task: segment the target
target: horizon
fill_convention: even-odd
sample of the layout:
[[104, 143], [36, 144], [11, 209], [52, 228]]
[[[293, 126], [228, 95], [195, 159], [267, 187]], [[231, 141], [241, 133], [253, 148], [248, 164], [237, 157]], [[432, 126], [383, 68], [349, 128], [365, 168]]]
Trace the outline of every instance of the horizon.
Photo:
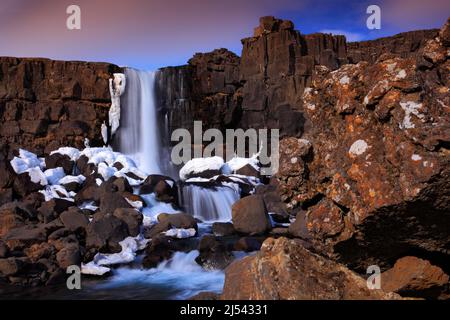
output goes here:
[[367, 14], [366, 9], [373, 1], [329, 1], [325, 0], [311, 1], [282, 0], [275, 4], [267, 0], [253, 0], [242, 3], [232, 0], [224, 4], [218, 1], [193, 0], [189, 2], [178, 0], [130, 0], [126, 4], [118, 3], [110, 4], [103, 0], [90, 1], [84, 0], [76, 1], [81, 9], [81, 30], [68, 30], [65, 23], [68, 16], [66, 9], [71, 2], [67, 1], [43, 0], [38, 4], [25, 0], [4, 0], [0, 6], [0, 39], [1, 43], [0, 56], [28, 58], [33, 57], [69, 61], [107, 62], [121, 66], [145, 70], [154, 70], [165, 67], [185, 65], [194, 54], [209, 52], [223, 47], [241, 57], [242, 48], [241, 39], [251, 37], [260, 17], [268, 15], [293, 22], [295, 27], [301, 34], [322, 33], [342, 34], [351, 42], [372, 40], [410, 31], [439, 28], [445, 23], [450, 7], [450, 2], [441, 0], [431, 0], [426, 3], [416, 0], [409, 0], [396, 3], [392, 0], [376, 1], [381, 9], [381, 30], [369, 30], [366, 26]]

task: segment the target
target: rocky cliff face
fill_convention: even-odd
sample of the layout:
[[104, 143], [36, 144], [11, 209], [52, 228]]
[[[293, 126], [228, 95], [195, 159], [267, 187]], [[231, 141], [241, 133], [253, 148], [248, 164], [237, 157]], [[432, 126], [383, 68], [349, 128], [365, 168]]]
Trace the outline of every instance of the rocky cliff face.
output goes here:
[[391, 37], [380, 38], [372, 41], [353, 42], [347, 44], [347, 56], [350, 63], [357, 63], [361, 61], [366, 61], [370, 63], [375, 63], [380, 56], [385, 55], [389, 55], [393, 57], [407, 58], [412, 56], [415, 57], [428, 40], [435, 38], [440, 30], [436, 29], [430, 30], [422, 30], [406, 32], [395, 35]]
[[[278, 176], [282, 198], [293, 212], [297, 212], [297, 220], [291, 228], [291, 234], [313, 243], [316, 249], [362, 272], [371, 264], [389, 268], [400, 257], [411, 254], [430, 259], [448, 271], [449, 244], [450, 198], [450, 119], [449, 114], [450, 96], [448, 92], [450, 86], [449, 69], [449, 24], [447, 23], [437, 38], [430, 40], [417, 52], [416, 57], [379, 59], [376, 63], [361, 62], [344, 66], [333, 72], [323, 67], [317, 68], [315, 78], [303, 96], [306, 122], [310, 124], [302, 139], [288, 138], [281, 142], [280, 170]], [[310, 146], [305, 153], [305, 144]]]
[[242, 40], [243, 48], [240, 58], [225, 48], [202, 54], [196, 54], [186, 66], [165, 68], [161, 69], [159, 87], [160, 105], [164, 107], [169, 115], [169, 125], [171, 130], [181, 127], [191, 129], [194, 120], [202, 120], [205, 128], [213, 127], [223, 130], [227, 128], [280, 128], [282, 136], [300, 136], [304, 130], [305, 124], [302, 95], [305, 88], [310, 85], [315, 75], [314, 66], [321, 65], [332, 71], [348, 63], [356, 63], [364, 60], [372, 63], [384, 54], [393, 54], [403, 58], [413, 56], [425, 41], [436, 36], [436, 30], [410, 32], [374, 41], [347, 44], [344, 36], [334, 36], [327, 34], [316, 34], [304, 35], [295, 29], [291, 21], [277, 19], [271, 16], [260, 18], [260, 25], [256, 28], [253, 36]]
[[56, 61], [45, 59], [28, 59], [0, 57], [0, 119], [2, 123], [0, 130], [0, 142], [3, 153], [8, 154], [11, 150], [22, 147], [42, 155], [47, 151], [53, 150], [61, 146], [68, 146], [83, 147], [85, 138], [89, 139], [92, 145], [103, 145], [100, 130], [102, 123], [108, 119], [108, 112], [111, 102], [108, 81], [114, 72], [120, 72], [120, 68], [114, 65], [105, 63], [72, 62]]

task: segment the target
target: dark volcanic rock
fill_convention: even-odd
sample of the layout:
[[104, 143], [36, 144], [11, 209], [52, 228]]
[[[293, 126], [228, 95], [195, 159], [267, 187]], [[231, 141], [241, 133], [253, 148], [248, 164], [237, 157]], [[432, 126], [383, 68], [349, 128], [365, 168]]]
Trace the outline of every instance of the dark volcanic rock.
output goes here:
[[235, 230], [241, 233], [248, 234], [259, 234], [267, 232], [271, 229], [271, 224], [269, 216], [267, 213], [262, 197], [258, 195], [253, 195], [241, 199], [236, 202], [232, 207], [232, 219]]
[[140, 228], [142, 224], [143, 218], [143, 214], [138, 211], [134, 209], [120, 208], [119, 208], [114, 211], [113, 215], [119, 219], [123, 221], [124, 221], [127, 226], [129, 235], [134, 237], [138, 235], [140, 232]]
[[61, 213], [60, 218], [65, 227], [70, 230], [73, 231], [85, 230], [88, 224], [89, 224], [89, 220], [87, 216], [79, 209], [76, 207], [70, 207], [68, 210]]
[[226, 249], [226, 246], [212, 235], [205, 235], [200, 240], [198, 249], [199, 251], [199, 256], [195, 260], [197, 263], [207, 270], [224, 269], [235, 259], [232, 253]]
[[55, 168], [62, 167], [66, 175], [71, 175], [75, 164], [74, 161], [71, 160], [69, 156], [60, 154], [59, 153], [55, 153], [45, 157], [45, 159], [46, 169], [50, 169]]
[[119, 242], [129, 236], [127, 224], [111, 214], [106, 214], [99, 218], [94, 218], [89, 224], [86, 229], [86, 245], [87, 249], [93, 248], [101, 252], [107, 253], [110, 252], [121, 252], [121, 247]]
[[232, 223], [230, 223], [216, 222], [212, 224], [212, 230], [214, 235], [217, 236], [227, 236], [232, 235], [236, 232], [234, 228]]
[[[7, 112], [0, 112], [0, 118], [2, 125], [0, 132], [0, 142], [5, 144], [7, 153], [16, 147], [20, 147], [42, 155], [63, 146], [83, 147], [85, 138], [89, 139], [92, 146], [103, 145], [100, 129], [103, 122], [108, 122], [107, 116], [110, 105], [109, 79], [113, 77], [113, 72], [121, 72], [120, 68], [112, 64], [100, 63], [57, 61], [47, 59], [0, 57], [0, 106], [4, 106]], [[63, 167], [68, 170], [68, 166]]]
[[428, 40], [435, 38], [438, 34], [439, 29], [434, 29], [430, 30], [421, 30], [401, 33], [393, 36], [369, 41], [347, 43], [347, 55], [350, 63], [357, 63], [361, 61], [366, 61], [370, 63], [374, 63], [383, 55], [393, 55], [401, 58], [414, 57], [420, 54], [420, 50]]

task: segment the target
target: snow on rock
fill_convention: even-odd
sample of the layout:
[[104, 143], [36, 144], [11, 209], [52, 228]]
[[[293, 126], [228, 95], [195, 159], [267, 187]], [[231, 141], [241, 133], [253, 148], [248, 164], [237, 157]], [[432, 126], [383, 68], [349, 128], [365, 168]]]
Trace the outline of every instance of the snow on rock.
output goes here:
[[111, 128], [111, 135], [114, 135], [116, 131], [120, 125], [120, 96], [124, 93], [126, 84], [126, 76], [122, 73], [114, 73], [114, 79], [109, 79], [109, 86], [111, 98], [111, 106], [109, 112], [109, 124]]
[[196, 230], [193, 228], [186, 229], [176, 228], [172, 228], [164, 233], [165, 235], [169, 237], [181, 239], [193, 237], [196, 235]]
[[97, 168], [98, 173], [103, 177], [105, 181], [109, 180], [117, 171], [118, 170], [114, 167], [111, 167], [104, 163], [104, 162], [100, 162]]
[[42, 169], [44, 166], [44, 161], [38, 158], [35, 154], [30, 152], [23, 149], [19, 149], [19, 157], [14, 157], [10, 162], [11, 165], [14, 170], [17, 174], [20, 174], [25, 172], [29, 169], [37, 167]]
[[235, 157], [230, 160], [225, 164], [224, 168], [227, 168], [222, 171], [226, 171], [228, 168], [232, 171], [229, 173], [233, 173], [247, 165], [251, 165], [254, 169], [259, 171], [260, 169], [259, 165], [258, 154], [256, 154], [249, 158]]
[[86, 264], [82, 263], [81, 266], [81, 273], [87, 275], [92, 275], [101, 276], [109, 272], [110, 272], [111, 268], [96, 265], [92, 260], [91, 262], [90, 262]]
[[28, 170], [29, 169], [28, 165], [23, 159], [16, 157], [14, 157], [10, 162], [11, 165], [14, 171], [18, 174], [20, 174]]
[[352, 145], [349, 150], [349, 153], [354, 156], [360, 155], [364, 153], [367, 149], [368, 147], [367, 143], [363, 140], [356, 140]]
[[44, 170], [46, 171], [44, 172], [46, 179], [47, 177], [48, 184], [54, 185], [59, 184], [59, 182], [65, 175], [64, 171], [62, 167], [58, 167], [56, 168]]
[[123, 165], [124, 168], [122, 169], [130, 169], [135, 168], [137, 167], [135, 162], [129, 157], [125, 155], [121, 154], [118, 154], [115, 160], [115, 162], [117, 162]]
[[19, 149], [19, 157], [27, 164], [29, 168], [35, 167], [39, 167], [42, 168], [43, 166], [43, 161], [37, 157], [37, 155], [31, 152], [27, 151], [23, 149]]
[[43, 190], [38, 191], [43, 194], [45, 198], [45, 201], [49, 201], [54, 198], [58, 198], [74, 202], [73, 198], [76, 194], [73, 192], [69, 192], [63, 187], [59, 185], [49, 185]]
[[39, 167], [32, 167], [34, 168], [27, 169], [26, 172], [28, 172], [29, 175], [32, 182], [34, 183], [38, 183], [44, 186], [48, 184], [48, 181], [46, 176]]
[[98, 208], [98, 206], [96, 206], [94, 201], [89, 201], [91, 202], [86, 202], [82, 203], [79, 207], [79, 209], [84, 210], [88, 210], [93, 211], [95, 212]]
[[145, 248], [146, 245], [149, 240], [148, 239], [144, 239], [142, 235], [135, 237], [128, 237], [118, 243], [121, 245], [122, 249], [120, 253], [107, 254], [97, 253], [92, 261], [82, 266], [82, 273], [86, 274], [97, 275], [102, 275], [111, 270], [103, 266], [108, 266], [117, 264], [128, 263], [134, 261], [136, 257], [136, 252]]
[[51, 152], [50, 155], [57, 153], [62, 155], [66, 155], [73, 161], [77, 161], [80, 156], [80, 152], [78, 149], [71, 147], [60, 147], [60, 148], [56, 150]]
[[127, 202], [134, 208], [138, 210], [141, 210], [143, 208], [143, 204], [142, 201], [134, 201], [127, 199], [129, 198], [124, 197]]
[[75, 176], [71, 175], [67, 175], [59, 180], [58, 183], [58, 184], [65, 185], [63, 184], [75, 183], [80, 184], [80, 185], [85, 181], [86, 177], [82, 175]]
[[421, 109], [422, 105], [421, 103], [417, 103], [412, 101], [409, 101], [405, 102], [400, 102], [400, 106], [401, 106], [405, 113], [405, 116], [402, 123], [400, 124], [399, 125], [400, 129], [410, 129], [415, 128], [415, 124], [411, 122], [411, 115], [415, 115], [418, 118], [423, 121], [424, 119], [424, 115], [419, 113], [419, 109]]
[[181, 180], [186, 180], [188, 176], [210, 170], [213, 171], [220, 171], [225, 162], [221, 157], [215, 156], [214, 157], [202, 158], [195, 158], [188, 161], [181, 169], [179, 175]]

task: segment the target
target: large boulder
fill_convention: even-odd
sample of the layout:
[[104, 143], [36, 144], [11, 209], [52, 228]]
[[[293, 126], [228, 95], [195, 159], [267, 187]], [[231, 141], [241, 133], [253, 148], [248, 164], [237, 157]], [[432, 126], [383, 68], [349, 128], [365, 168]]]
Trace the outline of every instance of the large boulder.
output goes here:
[[441, 268], [433, 265], [428, 261], [411, 256], [407, 256], [396, 261], [394, 267], [382, 273], [381, 278], [381, 285], [383, 290], [395, 292], [403, 296], [410, 297], [415, 297], [432, 299], [441, 298], [445, 299], [450, 297], [449, 284], [449, 275], [445, 274]]
[[67, 200], [58, 198], [54, 198], [43, 203], [38, 209], [38, 219], [42, 222], [46, 223], [58, 218], [61, 213], [65, 211], [70, 207], [74, 206], [74, 202]]
[[47, 231], [43, 225], [26, 225], [12, 229], [4, 236], [4, 240], [10, 250], [22, 250], [34, 244], [39, 243], [45, 242], [47, 239]]
[[207, 270], [224, 269], [234, 260], [234, 256], [231, 252], [227, 250], [225, 244], [218, 240], [212, 235], [204, 235], [200, 241], [198, 249], [199, 251], [199, 256], [195, 260], [197, 263]]
[[268, 214], [262, 197], [258, 195], [250, 195], [252, 196], [245, 197], [236, 202], [232, 207], [232, 219], [235, 230], [241, 233], [248, 234], [261, 234], [266, 232], [271, 229], [271, 223], [270, 218]]
[[60, 218], [65, 228], [75, 232], [76, 231], [85, 230], [88, 224], [89, 224], [89, 220], [88, 218], [79, 208], [75, 207], [70, 207], [70, 208], [62, 213], [61, 212]]
[[322, 257], [307, 250], [300, 244], [295, 241], [284, 238], [275, 239], [269, 238], [264, 243], [259, 253], [234, 262], [225, 270], [225, 280], [222, 299], [228, 300], [309, 300], [324, 299], [328, 300], [355, 299], [391, 299], [400, 298], [396, 294], [384, 292], [380, 290], [372, 290], [368, 289], [366, 280], [351, 271], [344, 266]]
[[59, 153], [54, 153], [45, 157], [45, 161], [46, 169], [51, 169], [55, 168], [62, 167], [66, 175], [71, 175], [74, 167], [75, 163], [68, 155], [63, 155]]
[[126, 208], [119, 208], [114, 211], [113, 216], [114, 216], [123, 221], [127, 226], [129, 235], [134, 237], [138, 235], [140, 233], [140, 229], [142, 225], [143, 219], [143, 214], [138, 211], [134, 209]]
[[92, 248], [104, 253], [113, 252], [121, 252], [121, 247], [119, 242], [123, 240], [129, 235], [128, 231], [128, 227], [126, 223], [113, 215], [108, 213], [103, 215], [98, 218], [95, 217], [89, 224], [86, 229], [86, 246], [88, 250]]

